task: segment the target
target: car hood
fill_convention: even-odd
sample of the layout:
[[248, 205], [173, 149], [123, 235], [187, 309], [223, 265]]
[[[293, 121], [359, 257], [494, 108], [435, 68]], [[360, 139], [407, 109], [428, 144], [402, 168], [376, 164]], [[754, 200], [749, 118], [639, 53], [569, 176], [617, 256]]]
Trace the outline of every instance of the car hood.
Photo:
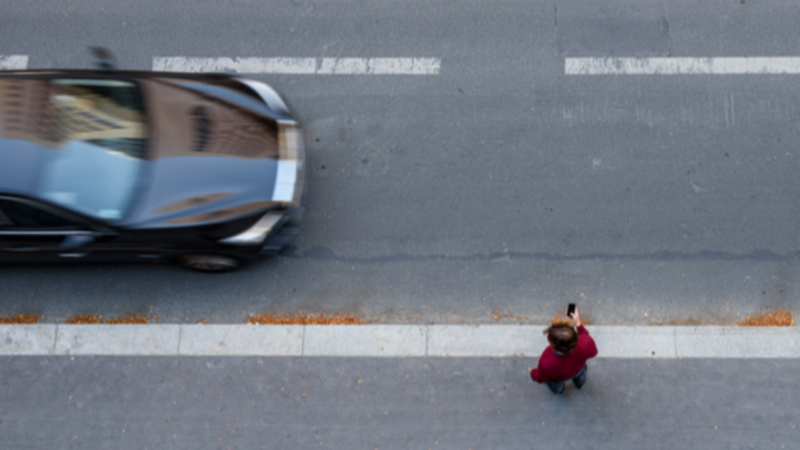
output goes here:
[[143, 182], [146, 186], [133, 212], [126, 221], [128, 226], [144, 228], [189, 226], [222, 221], [259, 212], [280, 204], [272, 200], [279, 163], [277, 158], [246, 159], [233, 157], [195, 156], [161, 158], [149, 161], [147, 173]]
[[167, 79], [148, 79], [141, 84], [146, 103], [149, 129], [148, 150], [148, 164], [138, 204], [127, 220], [128, 224], [143, 227], [185, 226], [217, 222], [255, 213], [276, 205], [276, 185], [284, 163], [280, 158], [279, 125], [274, 118], [268, 116], [269, 109], [257, 100], [230, 89], [216, 87], [201, 83], [188, 83]]

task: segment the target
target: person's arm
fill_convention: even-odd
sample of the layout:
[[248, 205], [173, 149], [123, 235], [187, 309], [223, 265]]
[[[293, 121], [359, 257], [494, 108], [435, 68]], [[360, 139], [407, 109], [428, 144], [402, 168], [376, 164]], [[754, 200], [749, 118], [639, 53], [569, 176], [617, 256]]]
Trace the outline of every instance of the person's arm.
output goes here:
[[540, 372], [538, 368], [533, 368], [530, 373], [531, 379], [535, 382], [542, 384], [546, 378], [542, 379], [540, 377]]
[[536, 382], [540, 384], [545, 382], [547, 378], [547, 374], [543, 367], [542, 362], [544, 358], [544, 354], [547, 352], [547, 349], [539, 359], [537, 368], [532, 369], [530, 373], [531, 379]]
[[578, 328], [582, 327], [582, 322], [581, 324], [578, 308], [577, 310], [577, 306], [571, 316], [574, 322], [576, 327]]
[[579, 337], [580, 335], [579, 345], [587, 358], [591, 358], [597, 355], [598, 351], [595, 343], [593, 339], [589, 334], [588, 330], [584, 327], [580, 320], [579, 314], [577, 308], [573, 314], [572, 317], [575, 322]]

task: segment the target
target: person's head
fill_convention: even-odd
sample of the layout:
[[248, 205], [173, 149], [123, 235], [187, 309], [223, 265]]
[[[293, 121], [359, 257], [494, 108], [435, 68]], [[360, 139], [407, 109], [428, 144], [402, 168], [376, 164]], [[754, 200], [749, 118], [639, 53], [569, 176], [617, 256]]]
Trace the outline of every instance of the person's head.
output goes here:
[[551, 324], [549, 328], [544, 331], [551, 346], [556, 352], [565, 355], [571, 353], [577, 345], [578, 341], [578, 335], [571, 323], [563, 322], [556, 322]]

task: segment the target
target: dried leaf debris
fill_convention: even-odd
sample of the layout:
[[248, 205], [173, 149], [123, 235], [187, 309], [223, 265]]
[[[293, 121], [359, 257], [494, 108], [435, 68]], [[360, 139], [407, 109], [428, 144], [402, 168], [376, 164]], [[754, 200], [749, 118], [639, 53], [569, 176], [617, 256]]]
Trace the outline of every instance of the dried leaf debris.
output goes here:
[[39, 317], [37, 314], [19, 314], [21, 315], [10, 317], [0, 317], [0, 324], [37, 324]]
[[67, 324], [146, 324], [150, 323], [147, 318], [140, 316], [130, 316], [117, 318], [103, 321], [99, 315], [74, 315], [63, 322]]
[[109, 320], [103, 323], [110, 324], [148, 324], [151, 322], [147, 318], [140, 316], [129, 316], [127, 317], [122, 317]]
[[785, 326], [787, 327], [794, 326], [793, 312], [782, 310], [780, 310], [775, 312], [758, 316], [749, 316], [743, 321], [737, 322], [739, 326]]
[[270, 325], [362, 325], [363, 321], [353, 315], [342, 315], [338, 313], [334, 316], [328, 316], [321, 314], [316, 316], [299, 314], [295, 315], [282, 315], [264, 314], [253, 316], [249, 316], [246, 320], [247, 324]]
[[65, 320], [64, 323], [69, 324], [100, 324], [103, 322], [98, 315], [75, 315]]

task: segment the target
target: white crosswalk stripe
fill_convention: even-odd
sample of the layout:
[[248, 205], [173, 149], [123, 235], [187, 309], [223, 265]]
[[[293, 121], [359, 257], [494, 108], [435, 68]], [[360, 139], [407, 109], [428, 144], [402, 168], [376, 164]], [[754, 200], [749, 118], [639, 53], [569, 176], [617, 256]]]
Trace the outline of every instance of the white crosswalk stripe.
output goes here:
[[435, 58], [302, 58], [280, 57], [267, 58], [195, 57], [159, 57], [153, 58], [153, 71], [188, 72], [220, 72], [240, 74], [290, 74], [345, 75], [434, 75], [439, 73], [442, 60]]
[[0, 55], [0, 70], [23, 70], [27, 68], [28, 62], [28, 55]]
[[674, 58], [565, 58], [565, 74], [570, 75], [693, 75], [697, 74], [718, 75], [749, 74], [800, 74], [800, 57], [727, 57], [685, 58], [678, 57]]

